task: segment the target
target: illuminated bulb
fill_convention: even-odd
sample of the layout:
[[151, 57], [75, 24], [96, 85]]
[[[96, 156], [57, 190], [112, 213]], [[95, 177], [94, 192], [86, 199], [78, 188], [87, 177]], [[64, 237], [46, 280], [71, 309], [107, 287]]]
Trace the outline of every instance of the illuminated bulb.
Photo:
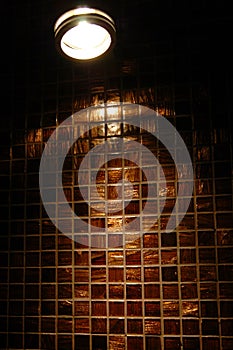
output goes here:
[[87, 8], [80, 8], [78, 9], [69, 11], [59, 18], [55, 25], [55, 35], [57, 47], [60, 52], [61, 53], [76, 60], [87, 60], [92, 59], [101, 55], [108, 51], [115, 41], [115, 26], [113, 20], [107, 15], [101, 11]]

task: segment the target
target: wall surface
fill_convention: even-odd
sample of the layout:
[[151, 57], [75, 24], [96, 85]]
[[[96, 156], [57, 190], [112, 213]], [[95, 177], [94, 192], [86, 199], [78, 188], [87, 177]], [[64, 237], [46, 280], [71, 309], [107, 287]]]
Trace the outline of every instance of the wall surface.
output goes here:
[[[232, 56], [230, 52], [232, 16], [228, 1], [167, 1], [126, 0], [103, 2], [103, 8], [115, 19], [117, 28], [117, 41], [113, 52], [97, 61], [86, 63], [73, 63], [59, 56], [55, 49], [53, 35], [53, 23], [62, 12], [76, 6], [75, 2], [15, 0], [3, 5], [3, 43], [7, 49], [1, 62], [0, 172], [0, 267], [0, 349], [87, 350], [176, 350], [233, 350], [233, 296], [232, 147]], [[43, 150], [53, 131], [69, 116], [88, 107], [120, 101], [143, 105], [155, 110], [174, 125], [182, 137], [192, 159], [194, 174], [194, 188], [189, 208], [181, 223], [180, 218], [186, 197], [187, 180], [179, 183], [175, 164], [162, 143], [145, 130], [127, 125], [119, 114], [112, 114], [106, 109], [105, 117], [98, 116], [90, 131], [75, 142], [65, 160], [62, 179], [65, 196], [73, 211], [86, 222], [92, 223], [92, 231], [86, 231], [79, 225], [66, 235], [58, 230], [46, 213], [39, 191], [39, 167]], [[113, 161], [106, 155], [96, 178], [98, 193], [104, 199], [94, 209], [88, 206], [81, 193], [77, 177], [81, 162], [92, 148], [108, 140], [115, 140], [123, 137], [136, 141], [153, 152], [162, 167], [166, 181], [161, 180], [161, 172], [156, 172], [156, 193], [149, 199], [147, 180], [137, 163], [124, 160], [121, 151]], [[133, 189], [125, 188], [125, 197], [131, 191], [134, 198], [126, 208], [113, 213], [103, 214], [103, 207], [108, 201], [117, 199], [118, 180], [132, 181]], [[181, 194], [178, 210], [173, 215], [178, 225], [171, 233], [166, 233], [166, 225], [176, 201], [178, 190]], [[123, 231], [123, 226], [139, 216], [141, 227], [132, 227], [130, 232]], [[53, 202], [54, 217], [60, 219], [66, 212], [56, 211], [57, 203]], [[165, 204], [158, 222], [155, 217], [163, 200]], [[141, 214], [145, 203], [149, 203], [149, 216]], [[102, 243], [100, 248], [92, 246], [91, 236]], [[100, 233], [100, 228], [108, 229], [107, 241]], [[85, 237], [82, 245], [76, 237], [81, 231]], [[82, 180], [83, 190], [89, 192], [88, 185]], [[93, 6], [101, 7], [101, 1], [92, 1]], [[186, 176], [186, 166], [179, 176]]]

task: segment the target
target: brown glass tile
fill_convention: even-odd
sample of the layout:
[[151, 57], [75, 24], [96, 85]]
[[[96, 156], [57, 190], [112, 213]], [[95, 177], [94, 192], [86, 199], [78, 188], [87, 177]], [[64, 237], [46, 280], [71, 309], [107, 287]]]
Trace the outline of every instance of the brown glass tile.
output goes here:
[[[232, 334], [233, 321], [232, 319], [224, 320], [225, 319], [221, 320], [221, 334], [224, 336], [230, 336], [231, 338]], [[212, 331], [218, 332], [218, 329], [214, 323], [212, 326]], [[209, 325], [209, 328], [211, 328], [211, 325]], [[213, 334], [217, 334], [215, 333], [210, 333]], [[210, 330], [211, 332], [211, 329]]]
[[177, 267], [162, 267], [162, 279], [164, 282], [168, 282], [177, 281], [178, 278]]
[[[59, 251], [64, 250], [71, 250], [72, 248], [72, 240], [66, 236], [64, 235], [59, 235], [58, 238], [58, 247]], [[69, 254], [68, 255], [69, 257]]]
[[101, 302], [95, 301], [91, 303], [91, 315], [94, 316], [106, 316], [106, 302]]
[[[23, 254], [20, 260], [21, 265], [20, 263], [18, 266], [17, 266], [16, 261], [17, 261], [16, 257], [15, 253], [14, 255], [11, 255], [10, 258], [11, 266], [19, 267], [23, 267]], [[0, 256], [2, 263], [2, 267], [7, 267], [8, 265], [8, 254], [4, 252], [5, 253], [1, 252], [0, 255]]]
[[138, 233], [134, 234], [126, 234], [125, 237], [125, 248], [128, 249], [141, 249], [141, 240], [138, 234]]
[[218, 320], [213, 320], [203, 319], [202, 324], [202, 334], [205, 335], [218, 335], [219, 333], [219, 327]]
[[212, 181], [208, 179], [203, 179], [199, 180], [196, 180], [196, 194], [199, 195], [210, 195], [212, 193], [213, 189], [212, 190], [213, 184], [212, 186]]
[[94, 282], [106, 282], [107, 277], [106, 276], [106, 268], [91, 268], [91, 281]]
[[[122, 234], [109, 234], [108, 237], [108, 246], [111, 247], [119, 247], [119, 248], [123, 246], [123, 238]], [[119, 226], [120, 228], [122, 224], [120, 220], [120, 222], [116, 222], [118, 221], [116, 220], [112, 221], [109, 221], [109, 225], [113, 228], [114, 231], [114, 226], [118, 227]]]
[[233, 213], [221, 213], [216, 215], [217, 219], [217, 228], [232, 228], [233, 223], [232, 214]]
[[233, 265], [223, 265], [218, 267], [219, 272], [218, 276], [219, 274], [219, 280], [222, 281], [232, 281], [233, 279]]
[[[141, 299], [142, 297], [142, 286], [138, 284], [136, 285], [126, 285], [126, 298], [129, 299]], [[149, 294], [149, 289], [147, 295], [153, 294], [153, 290], [152, 292], [151, 290]]]
[[220, 348], [220, 342], [219, 338], [213, 338], [210, 337], [206, 338], [202, 338], [202, 346], [203, 350], [207, 350], [210, 349], [215, 350], [219, 350]]
[[72, 323], [73, 325], [72, 319], [66, 318], [58, 318], [57, 327], [59, 333], [71, 333], [72, 331]]
[[[52, 222], [46, 219], [45, 219], [43, 220], [42, 221], [42, 230], [44, 234], [55, 234], [56, 230], [55, 227]], [[27, 224], [26, 229], [28, 233], [33, 234], [39, 233], [39, 224], [38, 226], [37, 222], [30, 222], [28, 223]]]
[[144, 265], [151, 265], [158, 264], [159, 262], [158, 251], [156, 250], [149, 249], [151, 250], [144, 250], [143, 253], [143, 261]]
[[143, 350], [143, 338], [141, 337], [128, 337], [127, 340], [127, 349]]
[[168, 301], [164, 301], [163, 304], [163, 311], [164, 317], [180, 316], [179, 315], [179, 302]]
[[[109, 339], [109, 350], [119, 349], [120, 350], [124, 350], [125, 348], [125, 337], [123, 336], [110, 336]], [[111, 324], [111, 319], [110, 321], [110, 326]], [[113, 325], [113, 329], [114, 331], [114, 327]], [[116, 332], [111, 332], [114, 333]], [[119, 328], [121, 328], [120, 326]], [[124, 331], [123, 332], [124, 334]]]
[[109, 315], [112, 316], [124, 316], [124, 303], [122, 302], [109, 302]]
[[105, 336], [92, 336], [92, 347], [95, 349], [100, 349], [107, 350], [107, 337]]
[[108, 264], [111, 265], [123, 265], [123, 251], [117, 251], [113, 250], [115, 251], [109, 251], [108, 254]]
[[[20, 268], [11, 268], [9, 272], [9, 279], [10, 283], [15, 283], [19, 282], [19, 283], [21, 282], [22, 284], [23, 280], [24, 270]], [[28, 271], [32, 270], [30, 269], [26, 270]], [[8, 270], [4, 271], [7, 272], [7, 271]], [[3, 269], [2, 270], [3, 272]]]
[[109, 268], [108, 273], [109, 282], [123, 282], [124, 280], [124, 272], [123, 268]]
[[181, 293], [182, 299], [196, 299], [197, 297], [197, 286], [196, 284], [192, 284], [186, 283], [188, 284], [182, 284], [181, 287]]
[[88, 335], [75, 335], [75, 350], [90, 350], [90, 336]]
[[189, 337], [187, 338], [183, 337], [183, 344], [184, 350], [199, 350], [200, 348], [200, 341], [199, 337]]
[[[49, 235], [51, 236], [43, 236], [42, 239], [42, 250], [55, 250], [55, 236]], [[36, 248], [39, 249], [39, 248], [40, 247]]]
[[179, 234], [179, 238], [180, 246], [185, 247], [191, 247], [195, 246], [195, 232], [180, 232]]
[[75, 282], [88, 282], [89, 280], [89, 269], [87, 268], [75, 268], [74, 273], [74, 278]]
[[89, 320], [88, 318], [78, 318], [74, 320], [75, 328], [75, 333], [90, 333], [90, 329]]
[[[14, 253], [11, 252], [10, 255], [10, 263], [11, 267], [23, 267], [24, 265], [24, 254], [20, 252]], [[8, 257], [7, 253], [2, 253], [1, 256], [1, 261], [4, 266], [7, 266], [7, 262], [5, 262], [5, 259], [9, 258]]]
[[32, 299], [39, 299], [39, 285], [35, 285], [37, 284], [33, 285], [26, 285], [25, 288], [25, 297], [27, 300]]
[[[9, 286], [9, 297], [12, 299], [23, 299], [23, 285], [15, 284]], [[1, 299], [7, 299], [8, 290], [7, 286], [3, 286], [3, 285], [1, 286], [0, 295]], [[28, 291], [27, 289], [27, 293], [28, 295]]]
[[74, 294], [76, 298], [88, 298], [89, 296], [89, 285], [87, 284], [75, 284], [74, 289]]
[[150, 316], [159, 317], [161, 312], [161, 309], [160, 302], [145, 302], [145, 316]]
[[233, 297], [233, 283], [220, 283], [219, 287], [220, 293], [220, 298], [223, 299], [232, 299]]
[[18, 316], [22, 315], [23, 311], [23, 301], [18, 301], [20, 300], [14, 301], [13, 298], [9, 304], [9, 314], [12, 315], [18, 315]]
[[159, 285], [155, 284], [146, 284], [144, 287], [144, 295], [146, 299], [156, 299], [160, 298], [160, 290]]
[[127, 250], [126, 253], [126, 265], [140, 265], [141, 263], [141, 251], [139, 250]]
[[222, 229], [217, 231], [217, 235], [218, 245], [223, 246], [233, 245], [233, 231], [231, 230]]
[[143, 321], [139, 319], [128, 319], [127, 322], [127, 333], [130, 334], [142, 334], [143, 332]]
[[[56, 272], [55, 268], [42, 268], [41, 271], [41, 276], [42, 282], [55, 282], [56, 280]], [[39, 277], [39, 269], [27, 269], [28, 271], [27, 270], [28, 275], [28, 279], [30, 280], [38, 278], [40, 278], [36, 276], [38, 275]]]
[[166, 319], [164, 321], [164, 333], [167, 335], [179, 335], [180, 333], [180, 321], [175, 319], [173, 320], [174, 319], [170, 320]]
[[164, 349], [167, 350], [179, 350], [181, 345], [180, 340], [179, 338], [165, 338], [165, 342], [164, 340], [165, 345]]
[[26, 247], [27, 251], [34, 250], [39, 250], [39, 237], [35, 236], [30, 236], [26, 238]]
[[[150, 231], [157, 231], [158, 229], [158, 223], [157, 216], [144, 216], [142, 219], [142, 223], [144, 230], [145, 231], [149, 232]], [[140, 227], [136, 227], [135, 230], [140, 230]], [[160, 219], [160, 223], [162, 220], [163, 219]], [[162, 228], [160, 229], [166, 229], [164, 228], [166, 227]], [[167, 224], [167, 221], [166, 222]]]
[[[41, 304], [41, 313], [44, 317], [46, 315], [51, 316], [55, 316], [56, 313], [55, 308], [55, 301], [43, 301]], [[38, 310], [36, 308], [38, 307], [36, 302], [30, 302], [32, 303], [28, 305], [29, 311], [30, 313], [28, 314], [34, 313], [32, 314], [36, 315], [38, 314]], [[31, 310], [30, 308], [31, 306]]]
[[57, 280], [59, 283], [64, 282], [72, 282], [72, 268], [58, 268], [57, 271]]
[[[110, 334], [123, 334], [125, 333], [124, 324], [125, 323], [124, 319], [116, 319], [110, 318], [109, 322], [110, 324]], [[114, 343], [112, 342], [112, 346], [114, 344], [114, 346], [118, 346], [117, 338]], [[123, 341], [120, 342], [121, 346], [123, 346]], [[124, 347], [120, 347], [123, 349], [124, 349]]]
[[18, 349], [23, 348], [23, 334], [16, 333], [12, 333], [10, 337], [9, 338], [9, 342], [8, 340], [9, 347], [13, 348], [17, 348]]
[[183, 264], [192, 264], [196, 262], [196, 250], [194, 249], [181, 249], [180, 252], [180, 263]]
[[47, 348], [51, 349], [55, 349], [55, 335], [49, 334], [42, 334], [41, 337], [41, 347], [46, 349]]
[[[80, 235], [75, 235], [74, 238], [74, 245], [75, 249], [87, 249], [89, 246], [89, 237], [86, 235], [82, 234], [81, 238], [82, 236], [81, 244], [78, 240], [80, 239]], [[79, 231], [82, 232], [82, 228], [80, 227], [81, 225], [79, 224]], [[83, 230], [84, 231], [85, 231], [84, 227]], [[83, 224], [84, 226], [84, 223]]]
[[220, 306], [221, 314], [222, 317], [233, 317], [233, 301], [228, 300], [224, 300], [220, 302]]
[[[74, 306], [75, 317], [76, 316], [88, 316], [89, 314], [89, 301], [75, 301]], [[71, 302], [70, 305], [72, 306]]]
[[138, 301], [140, 302], [128, 301], [127, 304], [127, 315], [130, 316], [142, 316], [142, 302]]
[[232, 248], [218, 248], [218, 257], [219, 263], [231, 263], [233, 262], [232, 253]]
[[217, 276], [216, 267], [215, 265], [210, 265], [208, 266], [200, 266], [200, 280], [203, 281], [215, 281], [217, 280]]
[[64, 252], [58, 252], [58, 265], [61, 266], [68, 266], [72, 265], [72, 253], [71, 251], [68, 251]]
[[178, 284], [167, 284], [165, 285], [164, 283], [163, 288], [163, 299], [170, 299], [174, 300], [175, 299], [179, 299], [179, 288]]
[[[107, 226], [109, 231], [112, 232], [117, 232], [122, 230], [123, 220], [122, 218], [113, 218], [109, 217], [107, 220]], [[119, 235], [114, 234], [110, 234], [112, 235], [109, 235], [109, 246], [114, 246], [121, 247], [122, 245], [122, 237], [118, 234]], [[105, 222], [102, 218], [102, 224], [100, 220], [99, 219], [99, 224], [98, 222], [99, 227], [105, 227]], [[97, 224], [96, 226], [98, 227]]]
[[[42, 317], [41, 320], [41, 331], [44, 333], [55, 333], [55, 316], [54, 318], [48, 317]], [[30, 324], [30, 322], [31, 317], [28, 321]], [[36, 319], [38, 322], [39, 320], [38, 318], [38, 320]]]
[[[10, 242], [10, 251], [22, 251], [24, 248], [24, 238], [15, 236], [11, 237]], [[30, 256], [30, 253], [28, 253], [26, 254]], [[2, 207], [1, 209], [3, 209]]]
[[58, 298], [61, 299], [68, 299], [72, 298], [72, 285], [68, 283], [66, 284], [60, 284], [58, 287]]
[[222, 346], [223, 350], [231, 350], [233, 346], [233, 339], [231, 338], [222, 338]]
[[39, 265], [39, 253], [34, 252], [32, 253], [27, 253], [26, 256], [26, 266], [30, 267], [34, 267]]
[[109, 285], [109, 298], [112, 299], [123, 299], [124, 297], [124, 286], [121, 284], [114, 284], [116, 285], [112, 284], [114, 285]]
[[213, 211], [213, 206], [212, 197], [198, 197], [197, 200], [197, 211], [202, 212], [208, 212]]
[[177, 246], [177, 242], [176, 233], [174, 232], [170, 232], [172, 233], [162, 233], [161, 236], [161, 243], [163, 247], [175, 247]]
[[64, 335], [58, 334], [58, 339], [57, 339], [59, 346], [58, 344], [58, 349], [60, 350], [60, 349], [64, 350], [62, 349], [67, 349], [72, 347], [72, 336], [70, 335]]
[[159, 268], [157, 267], [145, 267], [144, 270], [144, 281], [147, 282], [158, 282], [159, 280]]
[[9, 332], [22, 332], [23, 330], [23, 318], [21, 317], [10, 317], [9, 320], [8, 328]]
[[184, 282], [193, 282], [197, 280], [197, 271], [196, 266], [182, 266], [181, 269], [181, 281]]
[[[106, 285], [100, 285], [96, 284], [98, 285], [92, 285], [91, 288], [91, 298], [94, 299], [105, 299], [106, 297]], [[83, 297], [88, 297], [88, 286], [85, 285], [85, 289], [81, 294], [81, 297], [83, 294]], [[79, 291], [81, 292], [81, 290]]]
[[201, 283], [200, 288], [201, 295], [201, 299], [215, 299], [217, 294], [216, 283]]
[[[7, 315], [7, 304], [5, 302], [1, 301], [0, 304], [0, 313], [2, 316], [0, 317], [4, 318], [3, 316]], [[6, 322], [3, 326], [4, 329], [6, 325]]]
[[58, 314], [60, 315], [69, 316], [67, 315], [71, 316], [72, 314], [72, 302], [69, 300], [64, 300], [62, 301], [58, 301]]
[[149, 233], [145, 234], [144, 233], [143, 240], [143, 247], [146, 248], [154, 248], [158, 247], [158, 234], [154, 233], [149, 234]]
[[[0, 278], [2, 283], [0, 294], [2, 305], [0, 309], [0, 345], [3, 349], [100, 350], [232, 350], [233, 289], [232, 252], [233, 241], [232, 220], [231, 140], [228, 120], [229, 110], [226, 96], [230, 96], [230, 83], [222, 84], [221, 77], [229, 77], [228, 64], [221, 65], [221, 73], [213, 75], [211, 65], [199, 65], [208, 50], [206, 37], [193, 30], [189, 40], [176, 41], [178, 57], [170, 54], [175, 42], [166, 33], [150, 51], [147, 41], [140, 57], [125, 51], [116, 65], [100, 64], [96, 74], [94, 64], [83, 70], [60, 61], [58, 66], [41, 62], [42, 71], [37, 64], [37, 50], [31, 50], [33, 60], [19, 71], [11, 60], [11, 84], [15, 89], [11, 98], [18, 108], [4, 106], [0, 142], [0, 182], [3, 187], [1, 206]], [[94, 112], [89, 131], [83, 134], [83, 122], [77, 128], [82, 134], [69, 150], [63, 166], [63, 189], [57, 189], [58, 202], [64, 190], [67, 200], [79, 215], [85, 216], [85, 221], [74, 220], [75, 242], [64, 234], [59, 233], [41, 204], [38, 172], [43, 148], [58, 125], [73, 113], [87, 107], [120, 100], [131, 103], [138, 103], [155, 109], [176, 127], [188, 148], [194, 164], [194, 190], [188, 211], [175, 232], [167, 233], [166, 228], [179, 189], [178, 211], [183, 212], [189, 183], [181, 178], [177, 184], [177, 170], [171, 155], [162, 142], [145, 130], [156, 130], [153, 120], [141, 118], [141, 128], [131, 125], [120, 108], [116, 116], [116, 107], [105, 108], [104, 113]], [[116, 183], [124, 177], [133, 182], [133, 199], [125, 209], [108, 217], [89, 206], [82, 197], [78, 181], [80, 175], [83, 189], [88, 195], [87, 173], [79, 168], [87, 154], [90, 154], [91, 176], [98, 168], [96, 199], [100, 200], [96, 208], [103, 209], [105, 198], [115, 200], [120, 185]], [[117, 155], [114, 142], [110, 146], [109, 154], [100, 153], [101, 167], [95, 154], [90, 153], [91, 148], [103, 144], [106, 139], [115, 140], [124, 136], [128, 140], [134, 140], [150, 150], [162, 167], [148, 165], [148, 171], [158, 183], [149, 199], [146, 173], [140, 170], [134, 149], [126, 144], [135, 161], [123, 157], [121, 152]], [[209, 32], [214, 40], [215, 33], [211, 26], [226, 33], [225, 20], [221, 15], [226, 10], [221, 2], [214, 3], [210, 12], [205, 3], [195, 2], [194, 14], [216, 13], [211, 18]], [[119, 3], [119, 14], [131, 13], [136, 20], [143, 8], [137, 1], [132, 8], [127, 2]], [[32, 30], [24, 31], [26, 43], [34, 28], [26, 9], [23, 23]], [[166, 200], [161, 218], [157, 220], [156, 213], [161, 203], [157, 203], [157, 195]], [[131, 214], [138, 214], [147, 202], [150, 215], [142, 215], [137, 222]], [[52, 211], [60, 217], [68, 212], [63, 204], [57, 209], [52, 202]], [[43, 17], [47, 18], [45, 8], [38, 12], [35, 4], [35, 24]], [[61, 150], [66, 150], [67, 129], [63, 128], [60, 134], [66, 139], [58, 144]], [[166, 8], [166, 16], [180, 10], [171, 3]], [[122, 235], [123, 225], [127, 226], [131, 222], [131, 230]], [[146, 11], [152, 14], [152, 2], [147, 2]], [[56, 171], [52, 165], [47, 169], [53, 178]], [[31, 72], [30, 79], [22, 79], [24, 71]], [[106, 247], [111, 246], [106, 250], [95, 248], [96, 242]], [[135, 109], [131, 108], [129, 118], [137, 116]], [[182, 217], [174, 213], [172, 219], [177, 222]], [[13, 17], [19, 11], [11, 4]], [[108, 238], [99, 231], [108, 228]], [[215, 26], [217, 18], [221, 18], [221, 26]], [[90, 224], [91, 236], [86, 229], [86, 223]], [[182, 174], [190, 170], [183, 164]], [[79, 243], [79, 233], [83, 235], [83, 244]], [[150, 38], [144, 33], [138, 40]], [[225, 35], [220, 36], [224, 48]], [[134, 38], [130, 50], [136, 48]], [[143, 237], [137, 237], [143, 227]], [[162, 179], [162, 168], [166, 178]]]
[[199, 246], [214, 246], [215, 244], [215, 235], [213, 231], [199, 231], [198, 234], [198, 242]]
[[[172, 220], [175, 224], [175, 216], [165, 215], [166, 214], [162, 215], [159, 218], [159, 227], [161, 231], [166, 230], [169, 220]], [[154, 229], [156, 230], [156, 225]]]
[[91, 321], [92, 329], [92, 333], [95, 334], [106, 334], [107, 330], [107, 321], [106, 319], [98, 318], [99, 319], [93, 318]]
[[32, 334], [28, 333], [30, 334], [24, 334], [24, 343], [26, 348], [38, 347], [39, 345], [39, 334], [35, 334], [31, 333]]
[[198, 335], [200, 334], [199, 327], [199, 321], [197, 320], [189, 320], [187, 319], [182, 321], [183, 333], [185, 335]]
[[146, 336], [146, 349], [150, 349], [159, 350], [161, 349], [161, 342], [159, 337], [151, 336]]
[[126, 271], [126, 281], [131, 282], [140, 282], [141, 280], [141, 268], [127, 268]]
[[192, 230], [194, 226], [194, 217], [195, 216], [191, 215], [186, 214], [186, 215], [181, 221], [179, 225], [179, 230], [184, 231], [188, 230]]
[[182, 316], [187, 317], [198, 317], [199, 315], [199, 305], [198, 301], [183, 301], [182, 304]]
[[162, 250], [161, 253], [161, 262], [162, 264], [166, 264], [170, 265], [177, 264], [177, 251], [175, 250]]
[[216, 257], [215, 253], [215, 249], [213, 248], [200, 248], [199, 251], [199, 262], [202, 263], [208, 264], [209, 263], [215, 263]]

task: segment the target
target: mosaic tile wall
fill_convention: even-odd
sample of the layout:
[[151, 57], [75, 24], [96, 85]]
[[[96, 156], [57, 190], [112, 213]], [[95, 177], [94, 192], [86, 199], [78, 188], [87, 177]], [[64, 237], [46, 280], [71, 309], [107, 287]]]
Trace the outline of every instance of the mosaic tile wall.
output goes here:
[[[232, 202], [232, 133], [231, 129], [232, 105], [229, 100], [232, 83], [232, 72], [227, 64], [217, 73], [207, 60], [203, 62], [203, 51], [209, 39], [195, 33], [178, 41], [171, 36], [153, 44], [154, 50], [135, 55], [135, 41], [129, 49], [122, 33], [123, 49], [120, 55], [92, 65], [82, 66], [63, 61], [50, 47], [52, 39], [45, 39], [44, 27], [40, 25], [46, 7], [44, 3], [39, 15], [28, 1], [23, 19], [32, 25], [40, 40], [40, 52], [27, 52], [22, 71], [18, 70], [20, 63], [15, 63], [11, 103], [5, 107], [10, 116], [1, 122], [0, 145], [0, 182], [1, 186], [0, 207], [1, 228], [0, 243], [0, 301], [0, 349], [87, 350], [233, 350], [233, 243]], [[88, 234], [85, 246], [59, 232], [48, 217], [41, 200], [39, 190], [39, 165], [44, 146], [57, 126], [73, 113], [89, 106], [118, 101], [142, 104], [157, 111], [177, 128], [184, 140], [193, 162], [194, 176], [194, 191], [187, 214], [173, 232], [165, 233], [165, 227], [175, 202], [177, 191], [177, 176], [174, 164], [163, 146], [148, 133], [138, 128], [129, 129], [116, 119], [99, 121], [98, 125], [76, 142], [67, 156], [63, 171], [63, 186], [66, 197], [74, 211], [85, 219], [91, 219], [98, 235], [98, 227], [111, 227], [109, 239], [117, 248], [97, 248], [91, 247]], [[147, 200], [151, 203], [151, 217], [146, 217], [148, 228], [140, 237], [134, 233], [121, 235], [122, 214], [127, 219], [139, 214], [147, 198], [147, 183], [138, 167], [119, 158], [105, 163], [97, 177], [99, 191], [105, 190], [110, 198], [115, 198], [116, 183], [123, 175], [133, 183], [133, 200], [123, 213], [105, 218], [88, 209], [81, 195], [77, 179], [77, 173], [82, 160], [91, 148], [104, 140], [126, 135], [140, 142], [157, 155], [166, 177], [166, 183], [159, 183], [159, 196], [166, 199], [162, 215], [156, 224], [150, 225], [157, 210], [155, 197]], [[123, 14], [133, 4], [119, 2]], [[122, 15], [119, 28], [123, 28], [128, 14]], [[218, 3], [215, 8], [216, 14], [221, 7]], [[12, 5], [16, 16], [18, 6]], [[183, 203], [180, 199], [179, 208], [181, 212]], [[182, 189], [185, 198], [185, 182]], [[142, 2], [137, 1], [137, 10]]]

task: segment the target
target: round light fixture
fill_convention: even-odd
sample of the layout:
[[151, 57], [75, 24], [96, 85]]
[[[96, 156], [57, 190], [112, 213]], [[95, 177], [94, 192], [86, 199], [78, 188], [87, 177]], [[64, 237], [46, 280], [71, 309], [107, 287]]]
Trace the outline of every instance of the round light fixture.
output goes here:
[[69, 11], [63, 14], [56, 22], [54, 28], [56, 47], [61, 54], [69, 57], [75, 60], [88, 60], [93, 59], [101, 55], [110, 50], [115, 42], [115, 32], [116, 34], [115, 24], [112, 18], [102, 11], [95, 9], [85, 7], [81, 7]]

